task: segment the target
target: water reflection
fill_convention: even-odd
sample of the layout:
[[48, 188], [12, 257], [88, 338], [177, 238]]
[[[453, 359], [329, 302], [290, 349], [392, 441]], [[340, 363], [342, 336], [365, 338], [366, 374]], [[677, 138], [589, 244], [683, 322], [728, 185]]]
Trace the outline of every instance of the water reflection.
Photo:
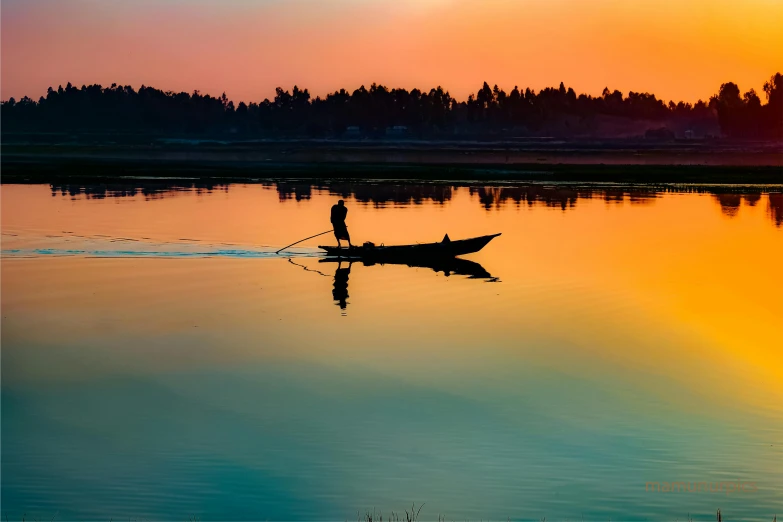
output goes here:
[[498, 278], [493, 276], [480, 264], [476, 262], [458, 258], [453, 258], [449, 259], [413, 261], [406, 263], [406, 266], [418, 268], [427, 268], [431, 269], [437, 273], [443, 273], [447, 278], [451, 275], [456, 275], [467, 276], [468, 279], [481, 279], [490, 282], [499, 282]]
[[[185, 513], [204, 520], [338, 520], [366, 506], [395, 507], [404, 499], [428, 502], [421, 516], [465, 519], [517, 517], [575, 519], [586, 508], [585, 519], [674, 519], [695, 512], [704, 519], [719, 506], [743, 519], [770, 520], [779, 501], [782, 406], [779, 375], [783, 372], [779, 261], [783, 195], [762, 193], [755, 203], [743, 196], [735, 217], [725, 217], [715, 196], [659, 195], [658, 189], [528, 186], [449, 185], [451, 201], [378, 210], [351, 200], [356, 235], [392, 244], [439, 238], [447, 230], [464, 237], [503, 230], [501, 241], [467, 260], [393, 267], [321, 264], [313, 241], [290, 260], [255, 258], [317, 231], [335, 197], [306, 183], [313, 195], [310, 202], [279, 201], [274, 187], [231, 185], [229, 193], [200, 197], [180, 191], [164, 201], [146, 202], [139, 193], [126, 204], [49, 194], [49, 187], [3, 186], [3, 241], [51, 252], [33, 259], [3, 259], [2, 497], [9, 519], [108, 520], [113, 516], [173, 520]], [[723, 480], [757, 481], [755, 494], [668, 496], [645, 491], [645, 480]], [[129, 252], [116, 259], [50, 255], [75, 248]], [[173, 259], [140, 259], [139, 252], [176, 254]], [[478, 284], [495, 280], [485, 267], [502, 276], [503, 285]], [[478, 202], [481, 188], [491, 209]]]
[[335, 272], [333, 288], [332, 294], [334, 299], [341, 310], [345, 311], [347, 307], [347, 300], [349, 296], [348, 291], [348, 282], [351, 269], [351, 263], [349, 262], [347, 267], [342, 267], [342, 262], [338, 260], [338, 266]]
[[770, 193], [768, 203], [768, 214], [775, 224], [775, 225], [779, 227], [783, 226], [783, 193]]
[[419, 205], [429, 201], [444, 204], [451, 200], [453, 191], [456, 187], [448, 184], [370, 182], [354, 183], [341, 182], [319, 183], [281, 181], [283, 182], [268, 183], [264, 185], [274, 188], [278, 193], [280, 201], [294, 200], [299, 201], [311, 199], [314, 192], [327, 192], [332, 195], [347, 198], [351, 197], [360, 203], [372, 204], [380, 208], [389, 204], [404, 205], [410, 204]]
[[160, 180], [130, 180], [126, 182], [115, 182], [91, 184], [67, 183], [54, 183], [50, 184], [52, 196], [70, 196], [73, 200], [82, 196], [89, 199], [120, 198], [142, 196], [147, 200], [159, 199], [178, 195], [183, 192], [210, 193], [216, 189], [227, 193], [230, 185], [226, 183], [215, 183], [208, 181], [197, 181], [191, 182]]
[[761, 194], [759, 193], [748, 193], [750, 194], [745, 194], [742, 196], [745, 201], [748, 205], [752, 207], [756, 205], [761, 198]]
[[[367, 267], [389, 265], [407, 266], [413, 268], [428, 268], [447, 277], [454, 275], [464, 276], [468, 279], [478, 279], [487, 282], [500, 282], [499, 278], [493, 276], [479, 263], [465, 259], [455, 258], [414, 260], [406, 262], [391, 262], [377, 263], [370, 261], [347, 261], [337, 258], [322, 258], [319, 263], [337, 263], [333, 280], [332, 296], [335, 303], [344, 313], [347, 308], [349, 295], [348, 290], [349, 278], [353, 262], [359, 263]], [[308, 272], [314, 270], [305, 268]]]
[[[618, 187], [614, 186], [563, 184], [529, 184], [495, 185], [470, 183], [432, 184], [409, 184], [382, 182], [342, 182], [320, 183], [298, 182], [279, 182], [265, 185], [277, 190], [280, 201], [309, 199], [316, 192], [347, 198], [352, 197], [358, 202], [382, 208], [390, 204], [399, 205], [420, 205], [426, 202], [432, 202], [442, 205], [449, 202], [458, 190], [466, 188], [471, 197], [475, 197], [480, 205], [487, 210], [499, 210], [509, 204], [533, 206], [540, 205], [565, 211], [576, 208], [579, 200], [601, 199], [608, 204], [650, 205], [663, 195], [671, 193], [689, 193], [712, 194], [724, 214], [730, 217], [736, 216], [742, 201], [751, 206], [755, 206], [764, 194], [764, 190], [747, 187], [670, 185]], [[778, 227], [783, 224], [783, 205], [781, 193], [769, 193], [769, 215]]]
[[[725, 216], [732, 218], [737, 216], [743, 202], [750, 207], [755, 207], [757, 203], [761, 200], [763, 194], [755, 193], [744, 194], [734, 193], [716, 193], [714, 196], [715, 201], [720, 205], [721, 211]], [[768, 193], [768, 200], [767, 213], [774, 224], [778, 227], [783, 226], [783, 193], [773, 193]]]
[[310, 200], [315, 186], [309, 183], [286, 182], [282, 181], [274, 184], [281, 202], [292, 199], [296, 201]]
[[[711, 194], [725, 216], [735, 217], [743, 203], [753, 208], [766, 194], [768, 201], [768, 214], [776, 226], [783, 226], [783, 195], [778, 192], [766, 193], [763, 188], [719, 186], [620, 186], [564, 184], [518, 183], [508, 185], [468, 183], [408, 183], [376, 181], [340, 182], [279, 181], [275, 182], [261, 182], [262, 186], [276, 191], [280, 202], [309, 200], [317, 193], [352, 199], [358, 203], [383, 208], [389, 205], [421, 205], [428, 202], [444, 205], [452, 200], [457, 191], [466, 190], [486, 211], [499, 210], [510, 204], [531, 206], [540, 205], [565, 211], [576, 208], [579, 200], [601, 199], [608, 204], [650, 205], [666, 193], [696, 193]], [[90, 199], [143, 197], [147, 200], [176, 196], [185, 192], [208, 193], [215, 191], [228, 192], [231, 185], [207, 180], [189, 182], [180, 180], [130, 180], [126, 182], [91, 184], [50, 184], [52, 196], [84, 197]]]
[[428, 201], [440, 204], [444, 204], [450, 201], [457, 187], [447, 184], [411, 184], [389, 183], [335, 183], [325, 187], [331, 194], [347, 197], [351, 196], [359, 202], [364, 203], [371, 203], [377, 206], [382, 207], [390, 203], [395, 204], [412, 204], [419, 205]]
[[721, 210], [726, 216], [733, 217], [737, 215], [742, 199], [742, 195], [738, 194], [726, 193], [724, 194], [717, 194], [714, 196], [721, 208]]
[[[447, 277], [455, 275], [467, 276], [468, 279], [478, 279], [485, 280], [489, 282], [498, 282], [499, 278], [493, 276], [480, 264], [476, 262], [459, 258], [445, 258], [443, 259], [426, 259], [403, 262], [386, 261], [382, 263], [377, 263], [370, 261], [357, 261], [365, 266], [388, 265], [396, 265], [407, 266], [413, 268], [428, 268], [437, 273], [442, 273]], [[338, 263], [338, 271], [341, 270], [341, 264], [346, 261], [337, 258], [325, 258], [318, 261], [321, 263]], [[350, 262], [345, 277], [346, 287], [347, 285], [347, 275], [350, 271]], [[335, 280], [338, 277], [336, 273]]]

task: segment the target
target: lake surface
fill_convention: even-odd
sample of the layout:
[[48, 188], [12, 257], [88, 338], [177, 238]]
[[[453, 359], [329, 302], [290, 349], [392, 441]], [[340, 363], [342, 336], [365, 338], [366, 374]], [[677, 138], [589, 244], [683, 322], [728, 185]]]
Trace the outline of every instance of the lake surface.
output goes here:
[[[783, 515], [783, 198], [780, 189], [741, 193], [728, 186], [703, 191], [606, 186], [295, 183], [212, 186], [130, 181], [112, 186], [2, 185], [2, 519], [313, 520], [352, 520], [368, 511], [387, 515], [424, 504], [419, 519], [674, 520], [713, 520], [719, 507], [726, 519], [764, 520]], [[353, 242], [400, 243], [438, 241], [447, 232], [452, 240], [498, 232], [503, 234], [459, 267], [438, 268], [324, 262], [316, 245], [335, 243], [331, 234], [310, 240], [279, 256], [273, 251], [296, 240], [329, 229], [329, 206], [345, 198]], [[663, 491], [663, 483], [686, 482], [694, 491]]]

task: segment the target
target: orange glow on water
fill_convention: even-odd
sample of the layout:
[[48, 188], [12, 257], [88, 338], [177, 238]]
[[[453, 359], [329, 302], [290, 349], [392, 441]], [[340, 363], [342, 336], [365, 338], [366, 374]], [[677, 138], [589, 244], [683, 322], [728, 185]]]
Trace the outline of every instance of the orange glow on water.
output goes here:
[[[484, 508], [458, 502], [500, 491], [499, 508], [539, 506], [534, 517], [577, 518], [583, 505], [622, 497], [623, 504], [606, 515], [626, 512], [649, 519], [672, 518], [691, 509], [712, 517], [716, 496], [651, 497], [644, 487], [648, 480], [740, 480], [757, 483], [759, 492], [737, 497], [732, 512], [755, 509], [761, 521], [777, 507], [783, 399], [778, 377], [783, 373], [783, 284], [779, 267], [783, 252], [783, 201], [778, 194], [702, 194], [600, 186], [538, 185], [505, 187], [326, 183], [318, 188], [294, 181], [269, 187], [236, 185], [209, 190], [173, 190], [158, 180], [135, 192], [129, 180], [117, 194], [100, 186], [2, 185], [2, 337], [4, 450], [11, 447], [2, 472], [47, 499], [54, 484], [97, 484], [72, 511], [91, 507], [103, 484], [145, 483], [178, 462], [171, 484], [193, 484], [191, 503], [234, 481], [201, 471], [201, 461], [241, 464], [243, 480], [273, 470], [313, 477], [312, 495], [344, 495], [341, 506], [362, 498], [364, 504], [390, 506], [418, 490], [437, 500], [436, 513], [449, 509], [478, 519]], [[329, 206], [343, 197], [353, 240], [398, 243], [503, 233], [471, 258], [498, 280], [398, 265], [353, 263], [341, 295], [336, 264], [313, 256], [317, 243], [335, 243], [329, 235], [311, 240], [291, 259], [268, 255], [249, 258], [235, 252], [265, 253], [328, 227]], [[167, 500], [156, 480], [147, 492], [112, 486], [105, 501], [114, 512], [131, 513], [150, 497]], [[160, 256], [180, 252], [187, 244], [201, 252], [225, 249], [235, 254], [215, 256]], [[599, 485], [594, 493], [576, 495], [586, 479]], [[244, 499], [254, 499], [263, 488], [253, 487]], [[102, 467], [84, 473], [91, 460]]]
[[[4, 342], [24, 339], [43, 344], [52, 330], [79, 340], [87, 317], [92, 333], [108, 326], [126, 328], [129, 344], [137, 334], [184, 345], [194, 339], [222, 339], [220, 352], [194, 348], [183, 362], [179, 349], [167, 352], [153, 346], [120, 353], [105, 371], [150, 371], [149, 357], [156, 357], [155, 371], [182, 365], [235, 364], [247, 359], [292, 357], [327, 364], [353, 364], [445, 387], [451, 374], [469, 371], [477, 375], [501, 375], [519, 365], [555, 369], [562, 374], [599, 381], [607, 376], [664, 396], [679, 388], [678, 407], [699, 412], [705, 401], [777, 413], [783, 401], [777, 378], [783, 370], [780, 348], [783, 338], [783, 304], [778, 262], [783, 256], [782, 230], [770, 221], [763, 202], [740, 205], [733, 218], [726, 215], [712, 195], [668, 194], [639, 203], [580, 198], [569, 210], [509, 202], [487, 211], [467, 187], [459, 187], [444, 206], [430, 202], [379, 209], [345, 196], [349, 209], [348, 224], [355, 242], [371, 240], [388, 244], [437, 240], [447, 231], [454, 239], [502, 231], [503, 235], [473, 257], [503, 283], [487, 284], [454, 276], [447, 280], [427, 269], [354, 266], [350, 278], [349, 314], [341, 324], [331, 296], [332, 277], [317, 277], [281, 260], [13, 259], [3, 263], [3, 302], [13, 328], [3, 328]], [[315, 191], [310, 200], [281, 202], [273, 188], [235, 186], [201, 195], [192, 192], [146, 201], [141, 196], [90, 200], [54, 195], [45, 186], [6, 186], [3, 190], [3, 234], [102, 236], [166, 242], [190, 241], [247, 246], [280, 246], [328, 227], [328, 209], [337, 197]], [[50, 378], [68, 366], [48, 365], [46, 369], [28, 366], [29, 379]], [[336, 265], [300, 258], [300, 263], [331, 276]], [[419, 375], [415, 369], [437, 360], [440, 370]], [[36, 312], [55, 321], [46, 328], [35, 328]], [[304, 246], [335, 243], [330, 235], [304, 242]], [[378, 333], [401, 330], [417, 342], [401, 342], [397, 336]], [[166, 307], [166, 315], [149, 316], [150, 303]], [[309, 328], [290, 328], [305, 321]]]

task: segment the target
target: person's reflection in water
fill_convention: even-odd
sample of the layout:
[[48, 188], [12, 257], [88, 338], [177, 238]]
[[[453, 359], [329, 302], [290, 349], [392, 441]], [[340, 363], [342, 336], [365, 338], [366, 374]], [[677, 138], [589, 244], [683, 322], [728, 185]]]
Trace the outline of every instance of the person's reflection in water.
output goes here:
[[339, 262], [334, 276], [333, 297], [337, 304], [343, 311], [347, 309], [348, 287], [348, 282], [351, 266], [350, 262], [346, 268], [342, 268], [342, 262]]

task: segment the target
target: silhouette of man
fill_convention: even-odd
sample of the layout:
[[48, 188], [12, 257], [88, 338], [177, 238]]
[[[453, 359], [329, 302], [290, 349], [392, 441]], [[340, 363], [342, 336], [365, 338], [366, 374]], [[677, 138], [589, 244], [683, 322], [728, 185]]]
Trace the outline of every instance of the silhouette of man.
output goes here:
[[348, 283], [351, 266], [350, 262], [347, 268], [343, 268], [341, 263], [339, 263], [335, 273], [332, 293], [337, 305], [343, 310], [345, 310], [347, 306], [348, 290]]
[[345, 221], [348, 209], [346, 208], [343, 200], [339, 200], [337, 204], [331, 207], [331, 222], [333, 226], [334, 233], [338, 243], [338, 247], [341, 247], [341, 239], [347, 240], [350, 248], [352, 245]]

